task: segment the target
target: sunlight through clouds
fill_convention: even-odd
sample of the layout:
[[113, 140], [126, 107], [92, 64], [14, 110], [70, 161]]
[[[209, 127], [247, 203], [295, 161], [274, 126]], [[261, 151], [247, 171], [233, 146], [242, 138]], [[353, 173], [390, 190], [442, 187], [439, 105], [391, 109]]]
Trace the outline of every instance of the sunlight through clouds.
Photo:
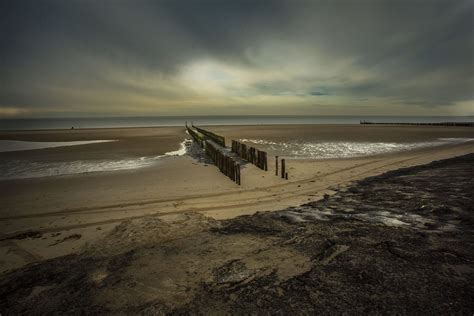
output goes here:
[[131, 1], [107, 2], [62, 2], [46, 0], [39, 7], [32, 1], [11, 2], [0, 14], [5, 27], [0, 30], [2, 36], [10, 45], [1, 50], [0, 77], [0, 115], [17, 117], [56, 114], [108, 115], [213, 114], [217, 112], [223, 115], [268, 113], [268, 108], [274, 106], [283, 114], [365, 114], [368, 107], [376, 115], [421, 115], [435, 111], [437, 115], [469, 115], [474, 79], [472, 68], [472, 21], [473, 3], [469, 1], [435, 1], [394, 2], [390, 0], [337, 3], [316, 1], [235, 2], [231, 3], [144, 1], [138, 7]]

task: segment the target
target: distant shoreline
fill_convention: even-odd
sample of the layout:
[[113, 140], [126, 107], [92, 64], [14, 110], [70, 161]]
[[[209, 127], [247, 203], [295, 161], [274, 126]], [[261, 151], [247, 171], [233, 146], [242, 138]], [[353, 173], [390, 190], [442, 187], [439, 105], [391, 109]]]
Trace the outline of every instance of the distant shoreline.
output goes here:
[[[451, 125], [440, 123], [335, 123], [331, 124], [327, 123], [303, 123], [297, 124], [293, 123], [283, 124], [219, 124], [201, 124], [201, 126], [218, 128], [225, 127], [255, 127], [296, 126], [294, 125], [303, 126], [331, 126], [335, 127], [340, 126], [340, 127], [351, 126], [370, 125], [384, 127], [382, 126], [391, 127], [466, 127], [474, 127], [474, 122], [462, 122], [458, 124], [452, 122]], [[171, 128], [185, 128], [183, 123], [183, 126], [179, 125], [166, 125], [144, 126], [127, 126], [105, 127], [74, 127], [74, 129], [68, 128], [31, 129], [0, 129], [0, 133], [11, 133], [34, 132], [43, 133], [41, 132], [82, 131], [109, 130], [121, 130], [148, 129]]]
[[474, 123], [474, 116], [310, 116], [275, 116], [270, 115], [266, 116], [160, 116], [154, 117], [108, 117], [54, 118], [36, 118], [0, 119], [0, 131], [43, 130], [58, 130], [112, 128], [141, 128], [170, 127], [183, 126], [185, 121], [191, 122], [203, 126], [247, 126], [270, 125], [358, 125], [362, 122], [374, 122], [386, 124], [403, 123], [410, 123], [431, 124], [448, 122], [459, 123]]

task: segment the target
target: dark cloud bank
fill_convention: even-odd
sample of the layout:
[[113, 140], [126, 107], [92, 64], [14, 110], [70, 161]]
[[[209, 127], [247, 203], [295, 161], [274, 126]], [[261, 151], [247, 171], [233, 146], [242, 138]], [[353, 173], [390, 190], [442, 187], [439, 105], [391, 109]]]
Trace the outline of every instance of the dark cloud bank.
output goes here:
[[253, 104], [257, 114], [259, 107], [277, 105], [286, 113], [302, 114], [308, 108], [317, 115], [317, 104], [347, 107], [348, 111], [372, 100], [374, 113], [392, 114], [394, 108], [427, 115], [452, 113], [461, 114], [473, 104], [473, 1], [172, 1], [7, 1], [1, 2], [0, 116], [65, 115], [76, 113], [87, 115], [172, 114], [203, 108], [223, 114], [232, 114], [240, 107], [247, 109]]

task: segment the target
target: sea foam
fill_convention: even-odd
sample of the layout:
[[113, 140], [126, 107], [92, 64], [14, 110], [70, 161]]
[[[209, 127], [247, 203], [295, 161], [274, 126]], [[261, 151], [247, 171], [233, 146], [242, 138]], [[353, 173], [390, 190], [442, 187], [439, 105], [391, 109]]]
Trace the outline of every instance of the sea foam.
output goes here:
[[454, 143], [460, 143], [474, 140], [471, 138], [440, 138], [434, 141], [424, 142], [407, 143], [397, 142], [353, 142], [337, 141], [329, 142], [325, 141], [321, 142], [301, 142], [297, 141], [281, 142], [259, 139], [240, 139], [240, 141], [252, 146], [254, 145], [260, 149], [275, 154], [291, 158], [302, 159], [321, 159], [346, 158], [368, 156], [379, 154], [396, 152], [443, 145]]

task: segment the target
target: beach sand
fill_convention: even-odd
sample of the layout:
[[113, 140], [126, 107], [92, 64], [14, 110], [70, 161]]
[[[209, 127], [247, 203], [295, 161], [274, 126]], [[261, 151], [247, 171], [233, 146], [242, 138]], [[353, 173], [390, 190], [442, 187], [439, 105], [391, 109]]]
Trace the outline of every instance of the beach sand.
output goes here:
[[[170, 314], [186, 315], [304, 314], [350, 315], [373, 314], [471, 314], [474, 309], [472, 276], [474, 271], [474, 246], [472, 202], [474, 153], [425, 165], [401, 169], [365, 179], [341, 188], [333, 195], [318, 201], [273, 212], [264, 212], [222, 220], [215, 220], [193, 211], [164, 215], [156, 214], [132, 220], [124, 220], [103, 237], [85, 247], [77, 254], [59, 257], [28, 265], [0, 276], [0, 311], [6, 315], [31, 314], [130, 314], [157, 315]], [[69, 232], [57, 238], [65, 244], [78, 237]], [[26, 239], [39, 239], [46, 234], [39, 234]]]
[[[201, 162], [189, 156], [167, 157], [158, 160], [156, 164], [139, 169], [0, 181], [2, 200], [0, 207], [0, 234], [1, 272], [16, 268], [26, 264], [78, 252], [105, 236], [125, 220], [138, 220], [151, 215], [168, 216], [189, 213], [196, 213], [219, 220], [257, 212], [278, 210], [318, 200], [353, 181], [403, 167], [418, 165], [474, 152], [474, 142], [462, 143], [359, 158], [315, 160], [287, 160], [288, 182], [275, 175], [274, 160], [269, 157], [269, 171], [265, 172], [248, 163], [242, 170], [242, 185], [238, 186], [220, 173], [215, 166]], [[157, 128], [95, 129], [83, 130], [0, 132], [0, 139], [37, 141], [116, 140], [116, 142], [44, 149], [31, 151], [0, 153], [0, 160], [14, 160], [53, 162], [67, 162], [79, 160], [122, 159], [158, 156], [177, 150], [186, 135], [182, 127]], [[265, 139], [275, 141], [301, 140], [306, 141], [430, 141], [439, 138], [465, 137], [474, 138], [473, 128], [409, 126], [369, 126], [305, 125], [275, 126], [214, 126], [209, 129], [226, 137], [228, 143], [233, 139]]]

